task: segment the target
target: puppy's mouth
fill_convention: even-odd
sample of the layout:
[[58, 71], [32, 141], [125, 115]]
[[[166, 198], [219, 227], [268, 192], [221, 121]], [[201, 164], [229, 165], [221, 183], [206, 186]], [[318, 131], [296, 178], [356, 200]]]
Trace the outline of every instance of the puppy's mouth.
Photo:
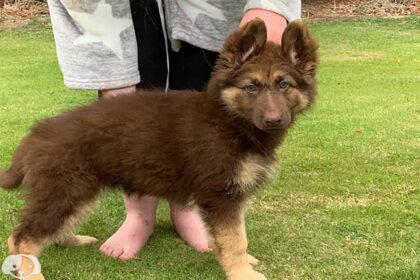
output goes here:
[[281, 131], [285, 129], [286, 128], [280, 125], [267, 126], [263, 125], [255, 124], [255, 125], [258, 129], [269, 133], [272, 132], [276, 132]]
[[271, 127], [267, 128], [264, 128], [263, 131], [270, 132], [276, 132], [284, 130], [284, 128], [280, 127]]

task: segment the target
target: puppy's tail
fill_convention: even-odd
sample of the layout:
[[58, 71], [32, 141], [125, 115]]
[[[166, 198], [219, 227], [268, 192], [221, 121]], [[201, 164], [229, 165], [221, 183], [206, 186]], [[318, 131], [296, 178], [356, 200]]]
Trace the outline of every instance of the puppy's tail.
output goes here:
[[14, 166], [10, 167], [12, 168], [6, 169], [0, 169], [0, 187], [1, 187], [7, 190], [18, 188], [22, 181], [24, 176], [22, 171], [20, 169], [14, 168]]

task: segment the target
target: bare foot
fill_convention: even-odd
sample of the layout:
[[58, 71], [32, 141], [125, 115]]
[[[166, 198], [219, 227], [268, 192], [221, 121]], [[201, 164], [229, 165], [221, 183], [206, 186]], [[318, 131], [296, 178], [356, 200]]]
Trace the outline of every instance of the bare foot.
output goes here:
[[125, 220], [121, 227], [100, 247], [100, 251], [106, 255], [111, 257], [118, 258], [122, 260], [127, 260], [135, 258], [138, 253], [144, 246], [147, 242], [150, 236], [152, 235], [155, 223], [155, 214], [158, 201], [156, 197], [142, 197], [140, 198], [133, 196], [128, 197], [124, 195], [124, 200], [127, 211], [127, 215]]
[[209, 246], [207, 230], [204, 223], [201, 218], [197, 210], [193, 208], [183, 208], [173, 203], [170, 204], [171, 212], [171, 218], [175, 228], [177, 232], [180, 236], [185, 242], [196, 250], [200, 252], [208, 252], [212, 250]]

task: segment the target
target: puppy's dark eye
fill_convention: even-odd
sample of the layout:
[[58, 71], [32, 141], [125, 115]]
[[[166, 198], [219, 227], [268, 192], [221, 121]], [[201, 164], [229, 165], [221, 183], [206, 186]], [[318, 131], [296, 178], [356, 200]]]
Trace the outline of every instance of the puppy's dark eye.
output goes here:
[[284, 90], [289, 88], [289, 82], [288, 82], [284, 80], [282, 80], [279, 84], [280, 89], [283, 89]]
[[250, 94], [256, 94], [257, 92], [257, 86], [253, 84], [251, 84], [247, 86], [246, 85], [245, 90]]

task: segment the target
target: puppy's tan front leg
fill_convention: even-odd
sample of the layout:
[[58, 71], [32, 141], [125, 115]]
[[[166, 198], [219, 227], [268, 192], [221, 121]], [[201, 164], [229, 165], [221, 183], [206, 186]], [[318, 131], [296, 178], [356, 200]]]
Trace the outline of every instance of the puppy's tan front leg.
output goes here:
[[225, 271], [229, 280], [266, 280], [266, 278], [261, 274], [253, 270], [251, 265], [249, 256], [247, 253], [247, 248], [248, 244], [246, 234], [243, 209], [239, 209], [234, 215], [225, 215], [222, 217], [215, 218], [211, 224], [210, 227], [214, 236], [215, 246], [215, 252], [219, 262]]

